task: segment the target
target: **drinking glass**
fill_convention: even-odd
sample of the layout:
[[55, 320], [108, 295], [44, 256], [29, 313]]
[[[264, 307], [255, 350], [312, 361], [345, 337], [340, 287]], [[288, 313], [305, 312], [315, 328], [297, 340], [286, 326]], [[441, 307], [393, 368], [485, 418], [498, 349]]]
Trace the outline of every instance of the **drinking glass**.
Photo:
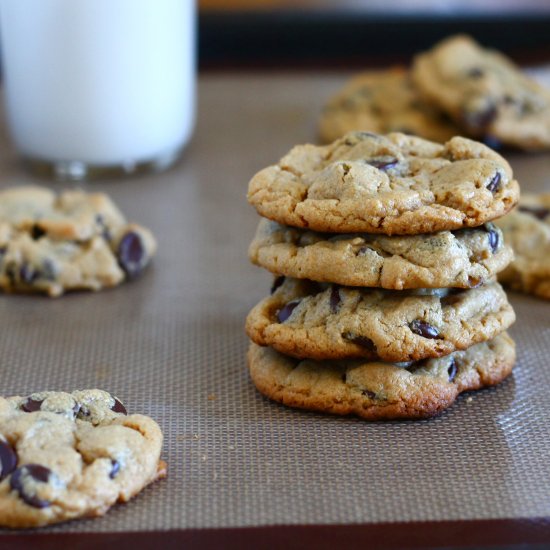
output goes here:
[[195, 107], [195, 0], [0, 0], [0, 27], [6, 108], [9, 128], [17, 149], [25, 163], [32, 171], [60, 179], [77, 180], [164, 169], [175, 161], [192, 133]]

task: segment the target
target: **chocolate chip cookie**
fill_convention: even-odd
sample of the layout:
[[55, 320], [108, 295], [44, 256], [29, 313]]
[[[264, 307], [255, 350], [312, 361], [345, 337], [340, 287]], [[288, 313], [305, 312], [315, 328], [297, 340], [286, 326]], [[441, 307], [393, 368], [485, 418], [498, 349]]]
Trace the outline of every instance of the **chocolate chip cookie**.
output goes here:
[[262, 218], [249, 249], [249, 257], [252, 263], [263, 267], [276, 274], [350, 286], [382, 287], [387, 289], [434, 288], [453, 287], [468, 288], [478, 286], [506, 267], [512, 259], [513, 254], [511, 248], [503, 243], [501, 231], [490, 222], [478, 228], [401, 237], [361, 233], [349, 234], [325, 234], [281, 225]]
[[100, 193], [88, 194], [81, 191], [66, 191], [58, 195], [48, 189], [40, 187], [20, 187], [0, 191], [0, 288], [8, 292], [37, 292], [58, 296], [67, 290], [85, 289], [96, 290], [117, 285], [140, 274], [150, 261], [156, 249], [155, 239], [149, 230], [136, 224], [129, 224], [113, 202], [105, 195]]
[[122, 402], [105, 391], [95, 389], [71, 392], [39, 392], [26, 397], [0, 398], [0, 525], [14, 528], [35, 527], [78, 518], [104, 515], [115, 502], [126, 502], [150, 483], [166, 475], [166, 465], [160, 458], [162, 435], [160, 428], [151, 418], [137, 414], [128, 415]]
[[515, 254], [515, 261], [499, 275], [499, 281], [513, 289], [533, 294], [545, 299], [550, 299], [550, 192], [537, 195], [522, 195], [520, 205], [509, 214], [498, 221], [507, 243], [513, 247]]
[[471, 135], [484, 138], [491, 142], [496, 141], [526, 149], [546, 149], [550, 147], [550, 91], [525, 75], [508, 59], [496, 51], [484, 49], [468, 36], [454, 36], [439, 43], [430, 51], [416, 57], [412, 71], [415, 84], [426, 101], [431, 102], [448, 114]]
[[392, 291], [343, 287], [287, 278], [275, 291], [252, 309], [247, 318], [245, 331], [256, 344], [270, 346], [283, 353], [301, 358], [324, 359], [365, 358], [389, 361], [405, 361], [442, 356], [492, 338], [510, 326], [515, 321], [515, 315], [501, 286], [496, 281], [474, 289], [459, 291], [447, 289], [421, 289], [413, 291]]
[[394, 68], [388, 70], [364, 72], [352, 78], [335, 96], [331, 98], [323, 109], [319, 124], [320, 137], [325, 142], [331, 142], [351, 131], [365, 130], [380, 133], [399, 132], [415, 135], [439, 142], [444, 142], [461, 133], [448, 117], [422, 100], [413, 84], [408, 71], [402, 68]]
[[479, 226], [508, 212], [519, 199], [519, 188], [509, 165], [501, 156], [482, 144], [460, 137], [455, 137], [443, 145], [398, 133], [384, 136], [356, 131], [326, 146], [304, 145], [295, 147], [276, 165], [263, 169], [253, 177], [249, 185], [248, 198], [259, 214], [282, 224], [325, 232], [359, 232], [407, 235]]
[[272, 349], [251, 344], [248, 354], [249, 370], [253, 381], [259, 391], [271, 399], [288, 406], [315, 411], [343, 415], [353, 414], [368, 420], [389, 419], [410, 419], [434, 416], [450, 406], [461, 392], [478, 389], [497, 384], [510, 374], [515, 360], [515, 343], [505, 332], [491, 340], [441, 358], [412, 363], [398, 364], [346, 360], [325, 362], [295, 359], [279, 353]]

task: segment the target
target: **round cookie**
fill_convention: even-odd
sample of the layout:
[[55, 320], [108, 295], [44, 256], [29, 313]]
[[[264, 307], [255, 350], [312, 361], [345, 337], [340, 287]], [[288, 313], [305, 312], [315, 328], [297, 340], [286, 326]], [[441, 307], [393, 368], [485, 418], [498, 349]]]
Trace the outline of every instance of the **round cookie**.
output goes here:
[[475, 287], [491, 278], [509, 264], [513, 256], [511, 248], [503, 244], [502, 232], [490, 222], [479, 228], [440, 232], [415, 236], [389, 236], [372, 234], [323, 234], [282, 225], [262, 218], [249, 249], [249, 257], [252, 263], [263, 267], [276, 274], [350, 286], [378, 287], [397, 290], [414, 288]]
[[499, 280], [510, 288], [532, 294], [542, 298], [550, 300], [550, 193], [544, 193], [539, 195], [522, 195], [519, 206], [497, 222], [502, 230], [506, 242], [513, 247], [515, 254], [515, 259], [509, 267], [499, 274]]
[[414, 419], [434, 416], [450, 406], [461, 392], [478, 389], [497, 384], [511, 373], [515, 360], [515, 344], [506, 332], [493, 339], [443, 357], [412, 364], [368, 363], [357, 361], [318, 361], [294, 359], [281, 354], [272, 349], [251, 344], [248, 354], [248, 365], [253, 382], [261, 393], [273, 400], [288, 406], [314, 411], [343, 415], [353, 414], [368, 420], [389, 419]]
[[355, 76], [335, 95], [327, 103], [323, 109], [319, 123], [319, 133], [322, 140], [326, 143], [334, 141], [350, 131], [359, 131], [364, 130], [379, 133], [399, 132], [415, 135], [439, 142], [443, 142], [461, 133], [448, 117], [421, 99], [411, 80], [409, 72], [402, 68], [397, 67], [387, 70], [365, 72]]
[[525, 75], [508, 59], [496, 51], [484, 49], [469, 37], [460, 35], [449, 38], [436, 45], [433, 49], [416, 57], [413, 65], [412, 74], [416, 86], [424, 98], [446, 112], [471, 135], [485, 138], [490, 142], [499, 142], [526, 149], [548, 149], [550, 145], [550, 91]]
[[150, 230], [135, 224], [129, 224], [111, 200], [102, 193], [88, 194], [81, 191], [65, 191], [58, 195], [45, 188], [31, 186], [8, 189], [0, 192], [0, 288], [7, 292], [37, 292], [58, 296], [66, 291], [80, 289], [98, 290], [120, 284], [124, 280], [134, 278], [148, 265], [157, 248], [155, 240]]
[[270, 346], [283, 353], [300, 358], [324, 359], [365, 358], [399, 362], [446, 355], [492, 338], [510, 326], [515, 321], [515, 315], [501, 286], [495, 282], [473, 289], [458, 291], [446, 289], [421, 289], [414, 291], [394, 291], [341, 287], [288, 278], [271, 294], [254, 307], [247, 317], [246, 332], [257, 345]]
[[125, 408], [119, 400], [102, 390], [83, 390], [70, 393], [60, 392], [43, 392], [24, 397], [0, 398], [0, 525], [13, 528], [36, 527], [78, 518], [104, 515], [115, 502], [126, 502], [150, 483], [166, 475], [166, 465], [160, 458], [162, 435], [160, 428], [151, 418], [137, 414], [127, 415]]
[[362, 132], [349, 134], [327, 146], [304, 145], [296, 146], [276, 165], [263, 169], [253, 177], [249, 185], [248, 199], [261, 215], [283, 224], [325, 232], [358, 232], [409, 235], [478, 226], [504, 214], [514, 206], [519, 197], [519, 187], [506, 160], [484, 145], [461, 137], [455, 137], [443, 145], [398, 133], [383, 136]]

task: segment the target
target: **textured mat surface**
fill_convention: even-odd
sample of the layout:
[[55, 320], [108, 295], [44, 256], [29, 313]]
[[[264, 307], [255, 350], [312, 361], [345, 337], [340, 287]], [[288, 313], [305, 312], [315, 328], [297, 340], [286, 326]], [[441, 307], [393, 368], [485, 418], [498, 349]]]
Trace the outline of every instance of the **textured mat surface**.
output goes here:
[[[105, 518], [69, 523], [46, 531], [113, 531], [276, 524], [338, 523], [550, 516], [548, 455], [550, 450], [550, 304], [512, 293], [511, 299], [519, 318], [511, 333], [518, 343], [518, 363], [513, 376], [499, 387], [460, 398], [455, 407], [435, 420], [416, 422], [370, 423], [290, 410], [267, 401], [256, 392], [248, 378], [245, 361], [244, 316], [266, 292], [272, 280], [268, 274], [247, 264], [246, 250], [257, 223], [256, 213], [244, 201], [248, 179], [254, 172], [282, 155], [295, 143], [314, 139], [315, 121], [320, 103], [344, 80], [344, 75], [213, 76], [202, 78], [197, 134], [178, 167], [158, 176], [89, 185], [110, 193], [128, 216], [154, 229], [161, 246], [153, 267], [137, 282], [98, 294], [78, 293], [55, 300], [30, 296], [0, 296], [0, 388], [3, 395], [26, 394], [36, 390], [102, 387], [117, 394], [131, 411], [148, 413], [162, 425], [166, 438], [163, 456], [169, 464], [168, 478], [148, 488], [130, 504], [116, 507]], [[550, 155], [508, 156], [525, 190], [550, 189]], [[33, 181], [17, 168], [12, 151], [3, 147], [0, 186]]]

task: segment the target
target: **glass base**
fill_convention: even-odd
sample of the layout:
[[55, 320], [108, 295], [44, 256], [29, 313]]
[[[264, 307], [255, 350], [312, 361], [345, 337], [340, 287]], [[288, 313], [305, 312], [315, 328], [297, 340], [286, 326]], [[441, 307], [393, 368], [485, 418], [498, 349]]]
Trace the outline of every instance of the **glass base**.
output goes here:
[[111, 165], [92, 164], [80, 161], [51, 161], [24, 156], [22, 160], [24, 167], [35, 176], [62, 181], [85, 181], [117, 178], [157, 172], [165, 170], [174, 164], [180, 156], [182, 149], [178, 149], [161, 155], [151, 160], [136, 162], [129, 162]]

